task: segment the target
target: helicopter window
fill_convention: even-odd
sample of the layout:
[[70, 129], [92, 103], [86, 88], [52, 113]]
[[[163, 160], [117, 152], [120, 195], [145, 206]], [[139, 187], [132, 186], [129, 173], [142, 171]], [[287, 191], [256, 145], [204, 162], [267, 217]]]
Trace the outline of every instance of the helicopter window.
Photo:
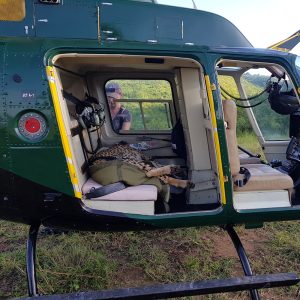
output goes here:
[[[241, 78], [241, 84], [248, 98], [252, 98], [258, 95], [254, 100], [249, 101], [251, 108], [256, 120], [265, 140], [268, 141], [276, 140], [280, 141], [289, 140], [289, 115], [282, 115], [276, 112], [272, 109], [268, 100], [269, 93], [265, 90], [270, 83], [271, 77], [271, 72], [264, 68], [258, 68], [256, 69], [251, 69], [244, 73]], [[289, 78], [286, 78], [286, 81], [282, 83], [282, 90], [290, 90], [292, 87]], [[249, 105], [248, 103], [246, 104], [239, 102], [243, 106]]]
[[0, 21], [22, 21], [25, 17], [25, 0], [2, 0], [0, 4]]
[[108, 81], [105, 86], [106, 95], [111, 116], [112, 126], [115, 132], [120, 133], [126, 133], [136, 131], [141, 131], [145, 132], [150, 131], [170, 131], [172, 128], [172, 122], [171, 111], [173, 107], [173, 101], [171, 85], [167, 80], [146, 80], [120, 79]]
[[[285, 69], [279, 65], [271, 64], [264, 64], [259, 62], [255, 62], [224, 60], [217, 65], [217, 69], [221, 92], [223, 99], [234, 99], [238, 108], [238, 115], [247, 115], [251, 125], [247, 122], [245, 129], [254, 129], [258, 137], [260, 137], [262, 142], [288, 141], [291, 134], [290, 129], [290, 113], [299, 108], [299, 100], [294, 86]], [[300, 61], [296, 59], [295, 64], [300, 64]], [[239, 121], [237, 130], [241, 130]], [[231, 77], [231, 81], [227, 78]]]

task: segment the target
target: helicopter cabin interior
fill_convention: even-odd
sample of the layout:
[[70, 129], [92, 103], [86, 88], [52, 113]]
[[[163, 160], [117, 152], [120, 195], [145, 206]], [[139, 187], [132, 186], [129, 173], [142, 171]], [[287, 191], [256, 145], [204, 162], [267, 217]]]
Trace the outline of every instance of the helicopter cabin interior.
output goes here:
[[[220, 162], [219, 142], [216, 138], [211, 104], [208, 96], [203, 68], [196, 60], [176, 57], [151, 57], [139, 55], [108, 55], [69, 53], [56, 55], [52, 60], [59, 106], [55, 113], [60, 113], [64, 124], [66, 138], [70, 147], [79, 189], [82, 194], [83, 204], [90, 209], [148, 215], [194, 211], [205, 211], [221, 208], [224, 199], [222, 166]], [[281, 66], [266, 63], [224, 60], [215, 65], [222, 96], [222, 106], [233, 189], [233, 205], [236, 210], [259, 209], [279, 207], [288, 207], [295, 205], [293, 188], [296, 179], [279, 164], [279, 160], [284, 162], [289, 142], [289, 116], [283, 116], [273, 111], [269, 102], [261, 99], [268, 98], [271, 84], [280, 80], [286, 72]], [[181, 167], [180, 178], [190, 180], [194, 185], [185, 189], [171, 187], [168, 199], [162, 197], [155, 186], [147, 185], [130, 186], [125, 189], [94, 198], [89, 198], [84, 195], [102, 186], [91, 178], [89, 171], [88, 164], [96, 152], [106, 149], [121, 142], [125, 142], [133, 148], [140, 150], [159, 165], [176, 165]], [[237, 124], [237, 118], [246, 115], [264, 151], [264, 157], [242, 153], [238, 147], [237, 136], [241, 129]], [[121, 103], [121, 110], [129, 111], [128, 128], [115, 128], [108, 101], [107, 88], [116, 84], [121, 88], [121, 97], [117, 102]], [[95, 118], [87, 125], [91, 115], [78, 112], [77, 101], [86, 102], [87, 96], [93, 99], [92, 109]], [[183, 133], [182, 149], [174, 149], [174, 130], [180, 122]], [[292, 82], [285, 74], [285, 87], [294, 89]], [[251, 104], [250, 98], [254, 98], [255, 105]], [[271, 116], [273, 122], [265, 119]], [[275, 158], [277, 163], [269, 163]], [[241, 99], [246, 99], [240, 106]], [[278, 121], [283, 127], [278, 128]]]

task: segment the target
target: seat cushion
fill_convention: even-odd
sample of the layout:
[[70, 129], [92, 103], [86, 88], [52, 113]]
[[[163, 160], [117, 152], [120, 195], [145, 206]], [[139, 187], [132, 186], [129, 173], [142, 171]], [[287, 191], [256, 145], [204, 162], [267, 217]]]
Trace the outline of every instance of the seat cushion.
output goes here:
[[234, 191], [252, 191], [273, 190], [287, 190], [293, 188], [293, 181], [291, 177], [278, 171], [267, 165], [261, 164], [247, 164], [242, 166], [249, 170], [251, 176], [248, 182], [242, 187], [234, 186]]
[[[94, 200], [98, 200], [117, 201], [115, 200], [122, 201], [156, 201], [157, 199], [157, 189], [155, 186], [151, 185], [140, 185], [136, 186], [131, 186], [124, 189], [120, 191], [105, 195], [101, 197], [91, 199]], [[89, 193], [92, 188], [97, 188], [102, 187], [102, 185], [98, 183], [91, 178], [87, 180], [87, 182], [83, 185], [82, 190], [83, 194], [85, 194]]]

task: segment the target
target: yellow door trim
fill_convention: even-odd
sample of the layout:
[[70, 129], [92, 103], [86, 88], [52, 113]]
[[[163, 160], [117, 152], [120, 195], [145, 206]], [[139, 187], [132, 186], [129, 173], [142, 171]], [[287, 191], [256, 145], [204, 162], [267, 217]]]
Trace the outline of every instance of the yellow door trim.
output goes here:
[[205, 75], [205, 79], [207, 90], [210, 109], [212, 122], [214, 140], [216, 152], [217, 163], [219, 175], [221, 199], [222, 204], [226, 204], [225, 186], [225, 182], [223, 168], [221, 154], [219, 138], [217, 128], [217, 124], [215, 112], [212, 90], [212, 86], [208, 75]]
[[63, 120], [62, 113], [60, 106], [58, 94], [55, 82], [54, 73], [53, 67], [47, 65], [46, 70], [49, 84], [53, 101], [55, 112], [61, 139], [66, 159], [70, 177], [74, 190], [74, 195], [78, 198], [82, 199], [82, 194], [79, 187], [78, 180], [75, 167], [73, 162], [74, 162], [69, 140], [68, 140], [66, 128]]

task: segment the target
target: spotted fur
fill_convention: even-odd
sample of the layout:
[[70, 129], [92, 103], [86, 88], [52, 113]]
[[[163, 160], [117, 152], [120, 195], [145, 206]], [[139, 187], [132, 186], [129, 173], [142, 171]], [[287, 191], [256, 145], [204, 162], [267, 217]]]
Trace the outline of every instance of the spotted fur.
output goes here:
[[91, 163], [93, 167], [93, 165], [101, 164], [111, 160], [119, 160], [134, 166], [145, 172], [146, 177], [158, 177], [163, 184], [167, 184], [172, 185], [177, 187], [186, 188], [191, 183], [187, 180], [182, 180], [169, 176], [177, 173], [180, 168], [176, 166], [172, 165], [162, 166], [158, 166], [151, 161], [140, 151], [131, 148], [128, 144], [120, 143], [113, 146], [108, 149], [102, 150], [98, 152]]

